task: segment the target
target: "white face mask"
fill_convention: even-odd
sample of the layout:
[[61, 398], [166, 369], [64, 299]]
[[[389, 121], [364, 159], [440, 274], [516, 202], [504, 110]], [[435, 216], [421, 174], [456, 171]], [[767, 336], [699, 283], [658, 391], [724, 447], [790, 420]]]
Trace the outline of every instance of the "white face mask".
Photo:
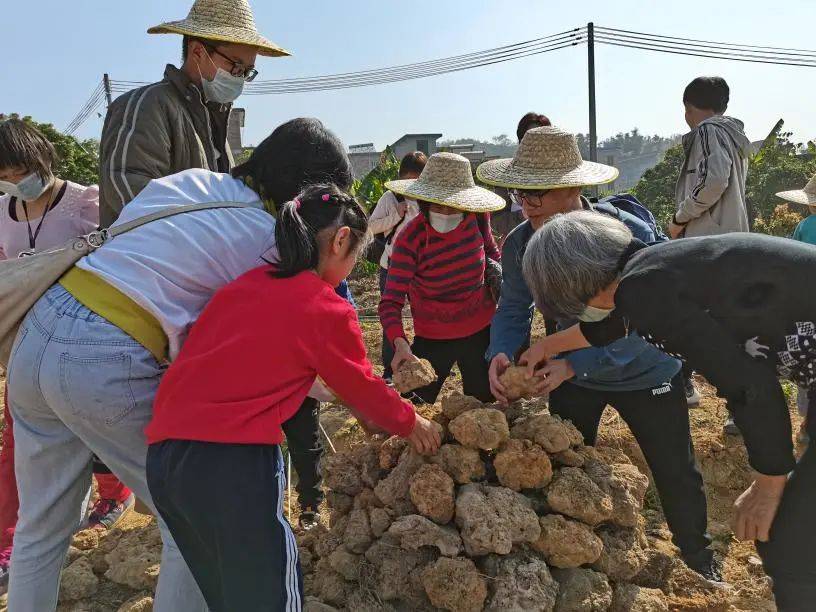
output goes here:
[[[222, 68], [217, 66], [216, 75], [212, 80], [208, 80], [203, 77], [199, 67], [199, 73], [201, 77], [201, 85], [206, 100], [222, 104], [228, 104], [234, 101], [241, 95], [246, 81], [243, 77], [238, 76], [234, 76]], [[208, 59], [214, 64], [208, 53]]]
[[587, 305], [582, 313], [578, 317], [579, 320], [583, 322], [598, 322], [603, 320], [610, 316], [614, 309], [605, 309], [599, 308], [589, 305]]
[[430, 214], [430, 224], [434, 230], [440, 233], [447, 233], [455, 229], [462, 221], [464, 217], [464, 213], [457, 213], [448, 215], [431, 211]]
[[29, 202], [37, 199], [50, 187], [53, 182], [53, 177], [44, 180], [35, 172], [28, 175], [15, 184], [5, 181], [0, 181], [0, 191], [24, 201]]

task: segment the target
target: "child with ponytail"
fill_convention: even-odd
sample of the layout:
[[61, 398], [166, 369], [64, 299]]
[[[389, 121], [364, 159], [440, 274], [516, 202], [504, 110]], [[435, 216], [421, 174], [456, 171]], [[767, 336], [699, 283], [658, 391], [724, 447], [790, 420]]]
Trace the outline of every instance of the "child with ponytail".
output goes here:
[[332, 185], [308, 187], [297, 199], [282, 206], [275, 230], [280, 262], [252, 270], [217, 292], [196, 322], [178, 356], [164, 376], [154, 406], [154, 418], [145, 431], [149, 441], [147, 476], [151, 494], [212, 610], [248, 611], [301, 609], [302, 585], [295, 539], [282, 511], [285, 477], [280, 445], [283, 441], [281, 425], [296, 412], [318, 376], [366, 420], [387, 431], [407, 438], [419, 453], [435, 453], [441, 438], [433, 425], [375, 375], [369, 363], [355, 311], [334, 289], [350, 272], [367, 237], [367, 217], [358, 202]]

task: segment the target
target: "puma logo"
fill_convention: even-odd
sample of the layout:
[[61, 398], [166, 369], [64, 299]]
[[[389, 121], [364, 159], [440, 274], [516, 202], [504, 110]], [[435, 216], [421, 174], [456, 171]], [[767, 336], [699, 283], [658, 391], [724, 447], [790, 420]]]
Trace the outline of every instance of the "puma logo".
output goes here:
[[672, 384], [667, 382], [663, 385], [659, 387], [652, 389], [652, 396], [658, 396], [663, 395], [671, 392], [672, 388]]

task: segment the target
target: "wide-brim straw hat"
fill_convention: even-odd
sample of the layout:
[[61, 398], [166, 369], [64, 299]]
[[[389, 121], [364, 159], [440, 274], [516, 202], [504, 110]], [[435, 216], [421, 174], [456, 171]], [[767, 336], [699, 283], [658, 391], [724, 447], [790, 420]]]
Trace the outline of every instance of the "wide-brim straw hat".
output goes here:
[[147, 30], [149, 34], [161, 34], [172, 33], [221, 42], [247, 45], [256, 47], [260, 55], [270, 57], [289, 56], [289, 52], [261, 35], [257, 30], [251, 8], [247, 0], [196, 0], [186, 19], [162, 23]]
[[616, 179], [619, 174], [618, 169], [602, 164], [582, 160], [575, 135], [555, 127], [542, 127], [529, 130], [524, 136], [513, 158], [493, 160], [482, 163], [477, 170], [477, 177], [486, 184], [509, 188], [528, 189], [549, 189], [598, 185], [608, 183]]
[[816, 205], [816, 175], [814, 175], [808, 182], [803, 189], [784, 191], [776, 193], [776, 196], [782, 199], [793, 203], [810, 206]]
[[469, 160], [457, 154], [443, 152], [431, 155], [418, 179], [397, 180], [386, 182], [385, 186], [393, 192], [404, 196], [453, 208], [461, 211], [479, 213], [496, 211], [505, 207], [506, 201], [496, 193], [475, 185]]

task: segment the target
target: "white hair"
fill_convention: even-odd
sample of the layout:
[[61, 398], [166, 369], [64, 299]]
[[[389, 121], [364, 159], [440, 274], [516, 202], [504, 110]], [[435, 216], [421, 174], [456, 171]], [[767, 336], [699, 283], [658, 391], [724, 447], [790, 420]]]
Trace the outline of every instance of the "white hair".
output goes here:
[[604, 214], [590, 211], [578, 211], [554, 216], [535, 233], [528, 243], [523, 261], [523, 275], [538, 308], [549, 316], [576, 317], [582, 312], [588, 301], [619, 277], [621, 258], [633, 239], [632, 233], [623, 223]]

